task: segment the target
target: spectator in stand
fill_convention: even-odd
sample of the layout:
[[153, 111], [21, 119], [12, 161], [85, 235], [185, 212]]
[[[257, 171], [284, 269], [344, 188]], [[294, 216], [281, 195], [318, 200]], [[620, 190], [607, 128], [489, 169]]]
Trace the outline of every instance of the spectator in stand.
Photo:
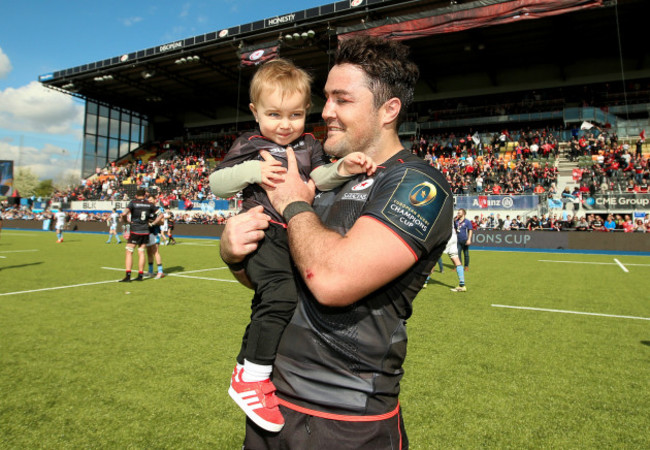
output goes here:
[[575, 216], [569, 215], [565, 218], [567, 219], [563, 221], [562, 228], [564, 230], [574, 230], [576, 227], [577, 221]]
[[646, 233], [646, 232], [650, 231], [650, 222], [646, 222], [646, 223], [641, 219], [637, 219], [633, 230], [635, 232], [642, 232]]
[[640, 137], [636, 142], [636, 147], [635, 156], [638, 158], [642, 156], [643, 152], [643, 150], [644, 138]]
[[604, 223], [604, 230], [607, 231], [614, 231], [617, 227], [617, 225], [613, 215], [609, 214], [607, 217], [607, 219]]
[[512, 226], [512, 220], [511, 220], [509, 215], [506, 215], [506, 217], [503, 223], [503, 230], [510, 230]]
[[606, 231], [604, 228], [604, 222], [601, 217], [602, 216], [598, 215], [590, 214], [588, 220], [590, 224], [590, 228], [595, 231]]
[[584, 216], [581, 216], [578, 220], [574, 228], [578, 231], [590, 231], [590, 227], [589, 223]]
[[540, 221], [537, 216], [538, 215], [534, 215], [528, 219], [526, 224], [526, 228], [531, 231], [542, 230], [541, 223], [540, 225]]

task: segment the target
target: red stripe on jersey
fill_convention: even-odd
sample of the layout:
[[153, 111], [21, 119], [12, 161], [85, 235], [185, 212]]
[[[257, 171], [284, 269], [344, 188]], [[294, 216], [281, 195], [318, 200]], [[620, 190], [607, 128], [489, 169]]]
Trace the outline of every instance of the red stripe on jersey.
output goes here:
[[400, 409], [399, 401], [397, 406], [394, 410], [384, 414], [378, 415], [368, 415], [364, 416], [346, 415], [322, 412], [299, 406], [289, 402], [281, 398], [278, 398], [278, 403], [288, 408], [301, 413], [327, 419], [351, 422], [367, 422], [385, 420], [393, 417], [399, 413], [399, 407]]
[[365, 215], [361, 217], [363, 217], [374, 220], [385, 227], [389, 230], [405, 244], [414, 257], [417, 262], [419, 259], [418, 255], [416, 253], [408, 243], [392, 228], [387, 225], [383, 222], [374, 217]]
[[279, 225], [286, 229], [287, 228], [287, 224], [285, 223], [272, 220], [269, 220], [269, 222], [274, 224]]

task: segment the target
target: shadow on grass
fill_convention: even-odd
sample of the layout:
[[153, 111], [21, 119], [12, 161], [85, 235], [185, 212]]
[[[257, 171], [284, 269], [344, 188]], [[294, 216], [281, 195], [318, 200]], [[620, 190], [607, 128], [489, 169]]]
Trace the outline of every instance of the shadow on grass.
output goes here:
[[641, 341], [641, 344], [648, 346], [650, 346], [650, 341]]
[[430, 287], [434, 285], [437, 285], [445, 287], [450, 288], [456, 287], [456, 285], [452, 285], [445, 283], [442, 282], [434, 278], [430, 278], [428, 282], [427, 283], [428, 287]]
[[182, 272], [184, 271], [184, 267], [182, 266], [174, 266], [170, 267], [165, 267], [165, 272], [168, 273]]
[[9, 266], [1, 267], [0, 266], [0, 271], [3, 270], [10, 269], [21, 268], [35, 265], [39, 265], [43, 263], [44, 262], [33, 262], [35, 263], [30, 263], [26, 264]]

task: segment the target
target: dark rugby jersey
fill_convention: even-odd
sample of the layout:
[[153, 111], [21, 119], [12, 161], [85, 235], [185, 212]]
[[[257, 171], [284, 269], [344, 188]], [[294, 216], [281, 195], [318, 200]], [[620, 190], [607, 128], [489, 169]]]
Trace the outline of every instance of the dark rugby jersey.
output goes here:
[[148, 223], [156, 217], [156, 207], [144, 199], [137, 199], [137, 198], [128, 203], [127, 208], [131, 214], [131, 223], [130, 230], [131, 234], [142, 235], [149, 235], [149, 227]]
[[302, 280], [298, 281], [300, 301], [279, 345], [273, 377], [280, 398], [300, 407], [325, 413], [361, 416], [385, 414], [396, 409], [403, 363], [406, 353], [407, 338], [405, 325], [412, 312], [412, 302], [443, 251], [451, 234], [453, 210], [453, 198], [448, 184], [440, 172], [403, 149], [379, 168], [374, 176], [360, 175], [335, 190], [318, 194], [313, 206], [325, 225], [342, 234], [346, 233], [360, 216], [371, 217], [393, 230], [411, 248], [418, 261], [405, 273], [377, 291], [347, 307], [333, 308], [320, 305], [309, 292]]
[[[259, 155], [260, 150], [267, 150], [274, 157], [282, 163], [283, 167], [287, 168], [286, 149], [261, 135], [257, 132], [243, 133], [233, 144], [223, 161], [218, 165], [217, 170], [237, 165], [250, 160], [264, 160]], [[328, 158], [323, 152], [322, 145], [312, 134], [304, 134], [289, 145], [294, 150], [300, 174], [304, 181], [308, 181], [311, 171], [315, 168], [330, 162]], [[263, 205], [266, 213], [270, 215], [275, 221], [284, 223], [284, 219], [273, 209], [263, 188], [256, 184], [250, 184], [242, 192], [244, 200], [242, 206], [243, 211], [258, 205]]]

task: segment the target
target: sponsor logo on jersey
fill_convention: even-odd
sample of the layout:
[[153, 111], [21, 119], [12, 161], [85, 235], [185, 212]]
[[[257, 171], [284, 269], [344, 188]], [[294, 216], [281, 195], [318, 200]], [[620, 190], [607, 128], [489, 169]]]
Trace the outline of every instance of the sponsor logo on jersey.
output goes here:
[[342, 200], [348, 200], [365, 202], [368, 196], [369, 195], [365, 193], [347, 192], [342, 196]]
[[373, 182], [374, 184], [374, 179], [370, 178], [359, 183], [351, 188], [352, 191], [358, 191], [365, 190], [372, 186]]

